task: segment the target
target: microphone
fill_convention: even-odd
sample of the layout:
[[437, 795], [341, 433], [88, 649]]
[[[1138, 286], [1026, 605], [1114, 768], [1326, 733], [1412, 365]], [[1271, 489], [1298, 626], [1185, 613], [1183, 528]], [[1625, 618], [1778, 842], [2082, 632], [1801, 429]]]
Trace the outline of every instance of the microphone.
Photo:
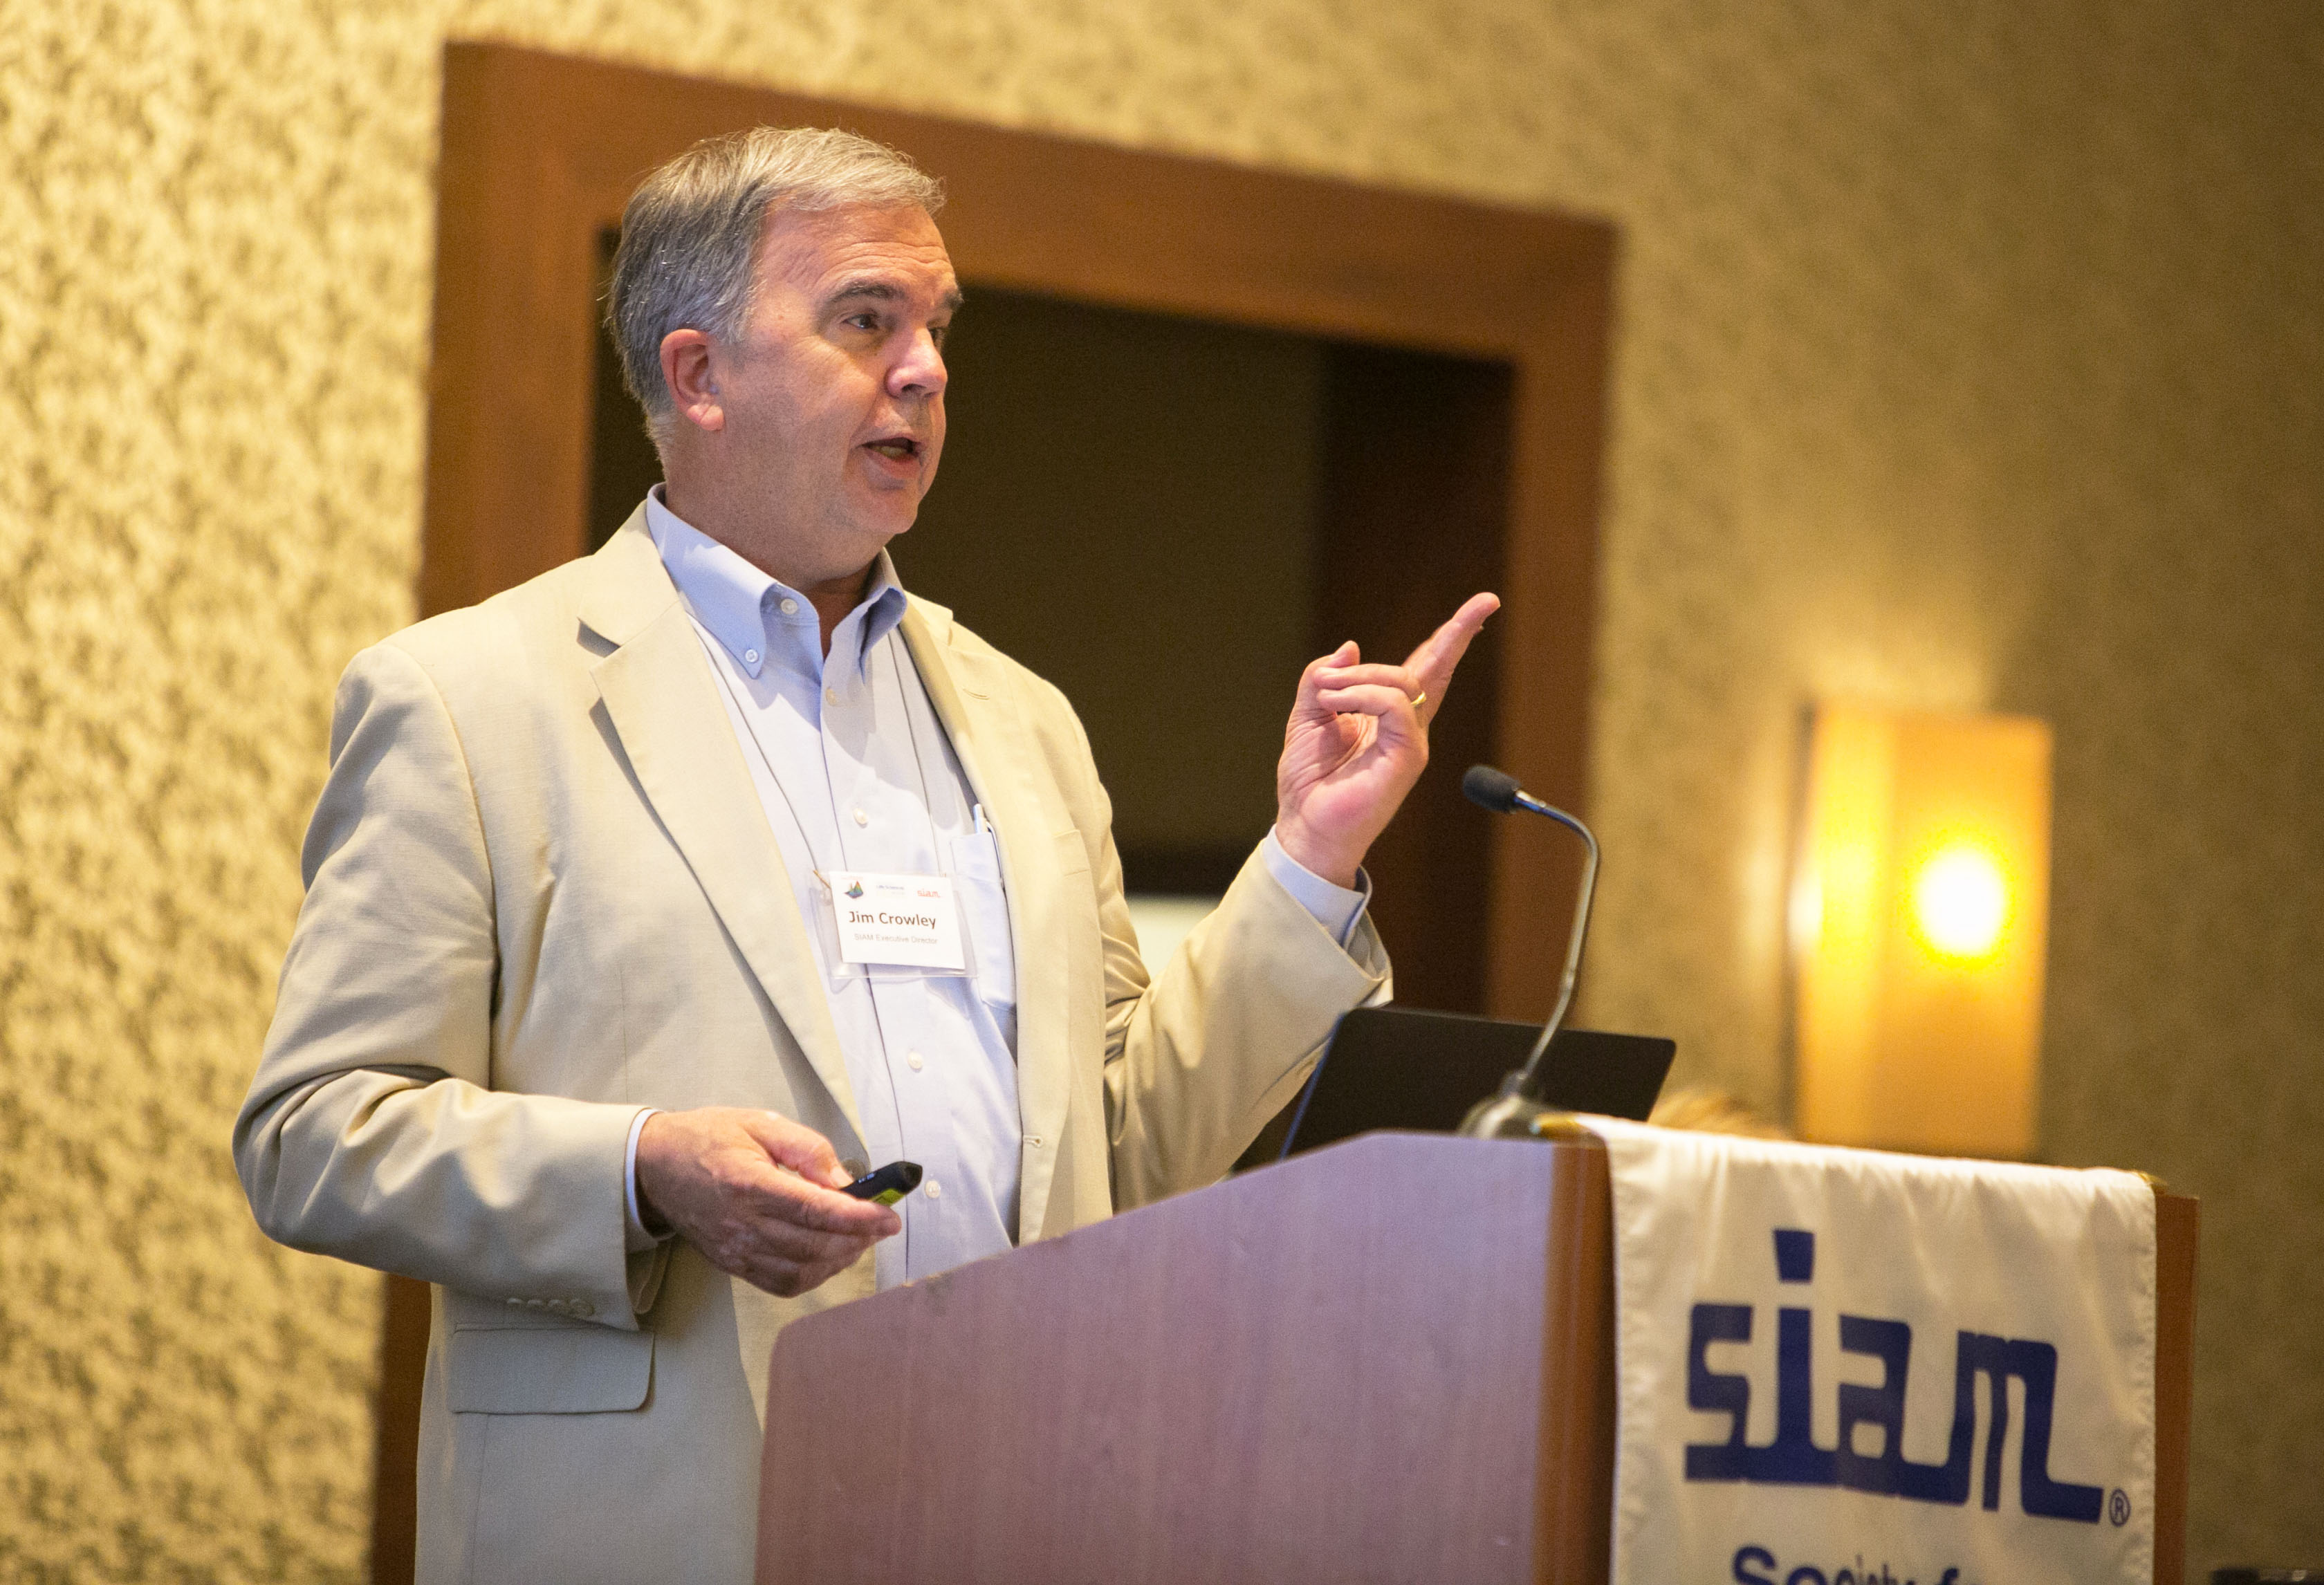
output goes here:
[[1579, 835], [1586, 847], [1586, 861], [1576, 905], [1558, 997], [1554, 1008], [1523, 1066], [1507, 1076], [1498, 1095], [1476, 1105], [1464, 1120], [1461, 1133], [1471, 1138], [1526, 1138], [1574, 1137], [1585, 1132], [1566, 1120], [1568, 1116], [1543, 1104], [1534, 1092], [1537, 1072], [1563, 1023], [1574, 992], [1583, 954], [1600, 860], [1599, 844], [1588, 827], [1577, 817], [1525, 792], [1516, 779], [1494, 767], [1472, 764], [1462, 778], [1462, 790], [1469, 798], [1489, 810], [1506, 815], [1521, 809], [1553, 819]]
[[1475, 763], [1463, 774], [1462, 788], [1465, 797], [1485, 807], [1498, 813], [1510, 813], [1521, 806], [1562, 819], [1570, 819], [1548, 805], [1525, 793], [1515, 778], [1493, 767]]

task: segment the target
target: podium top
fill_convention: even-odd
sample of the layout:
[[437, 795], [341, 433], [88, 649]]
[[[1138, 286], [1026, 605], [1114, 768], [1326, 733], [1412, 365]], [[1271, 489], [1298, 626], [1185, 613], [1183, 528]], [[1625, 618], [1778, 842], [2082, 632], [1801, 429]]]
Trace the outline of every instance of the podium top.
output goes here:
[[[1416, 1580], [1604, 1581], [1609, 1570], [1614, 1442], [1611, 1220], [1607, 1151], [1596, 1139], [1542, 1143], [1375, 1133], [798, 1322], [773, 1348], [761, 1502], [759, 1580], [1212, 1581]], [[2158, 1202], [2157, 1580], [2181, 1578], [2190, 1400], [2195, 1203], [2166, 1195]]]
[[1611, 1419], [1605, 1154], [1592, 1140], [1553, 1145], [1379, 1133], [795, 1322], [774, 1347], [761, 1501], [761, 1580], [1260, 1581], [1295, 1578], [1535, 1580], [1545, 1547], [1604, 1557]]

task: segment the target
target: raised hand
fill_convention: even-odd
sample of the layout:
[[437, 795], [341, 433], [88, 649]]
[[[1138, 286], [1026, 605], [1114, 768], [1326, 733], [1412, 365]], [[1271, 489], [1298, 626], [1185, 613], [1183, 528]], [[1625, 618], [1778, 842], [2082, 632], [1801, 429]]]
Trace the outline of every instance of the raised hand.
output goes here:
[[1353, 641], [1307, 666], [1301, 677], [1278, 766], [1277, 838], [1288, 855], [1311, 871], [1341, 886], [1352, 888], [1364, 854], [1397, 811], [1428, 760], [1427, 723], [1441, 707], [1457, 665], [1483, 622], [1500, 606], [1497, 594], [1474, 594], [1399, 666], [1364, 663]]

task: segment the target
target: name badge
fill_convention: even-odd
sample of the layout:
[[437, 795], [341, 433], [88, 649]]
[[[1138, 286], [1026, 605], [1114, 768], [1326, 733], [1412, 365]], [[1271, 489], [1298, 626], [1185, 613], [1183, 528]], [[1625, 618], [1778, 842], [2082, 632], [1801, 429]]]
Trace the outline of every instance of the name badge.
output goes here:
[[964, 974], [967, 967], [958, 907], [950, 877], [932, 875], [826, 871], [841, 961], [848, 965], [909, 967]]

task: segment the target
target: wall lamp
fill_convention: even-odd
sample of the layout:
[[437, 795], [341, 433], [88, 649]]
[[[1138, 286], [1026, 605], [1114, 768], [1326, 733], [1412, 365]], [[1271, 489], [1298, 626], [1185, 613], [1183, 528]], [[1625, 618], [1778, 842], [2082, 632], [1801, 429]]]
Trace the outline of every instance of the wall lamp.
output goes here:
[[2052, 738], [2047, 723], [2025, 717], [1910, 713], [1834, 703], [1813, 711], [1789, 929], [1794, 971], [1794, 1122], [1803, 1137], [1826, 1142], [1938, 1153], [2025, 1158], [2034, 1152], [2047, 916]]

